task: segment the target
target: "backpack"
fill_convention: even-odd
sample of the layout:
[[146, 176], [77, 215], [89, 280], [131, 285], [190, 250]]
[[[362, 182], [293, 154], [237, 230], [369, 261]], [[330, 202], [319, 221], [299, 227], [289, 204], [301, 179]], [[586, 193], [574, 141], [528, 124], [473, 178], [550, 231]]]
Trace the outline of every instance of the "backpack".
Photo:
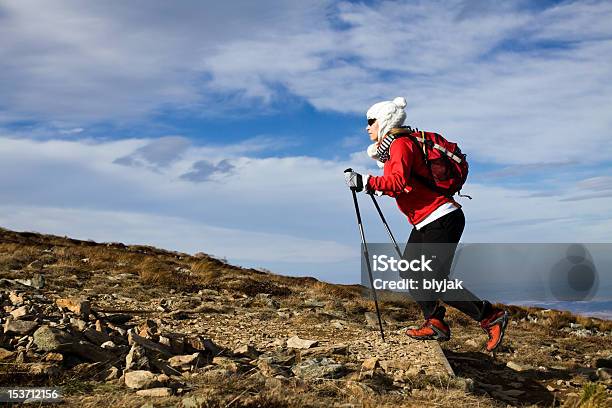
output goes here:
[[419, 178], [427, 185], [434, 190], [450, 198], [455, 194], [472, 199], [470, 196], [460, 194], [461, 189], [466, 181], [468, 173], [468, 164], [465, 153], [464, 155], [456, 143], [447, 141], [444, 137], [437, 133], [414, 130], [409, 127], [393, 128], [389, 133], [397, 137], [402, 136], [409, 137], [423, 153], [424, 160], [430, 174], [426, 177], [415, 175]]

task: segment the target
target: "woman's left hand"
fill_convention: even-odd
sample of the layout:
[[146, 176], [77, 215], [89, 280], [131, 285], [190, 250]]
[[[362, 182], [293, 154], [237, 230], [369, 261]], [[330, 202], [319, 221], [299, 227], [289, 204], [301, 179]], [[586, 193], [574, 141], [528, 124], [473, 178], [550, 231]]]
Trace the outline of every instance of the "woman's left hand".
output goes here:
[[353, 171], [344, 173], [347, 186], [353, 190], [357, 192], [363, 191], [367, 184], [368, 180], [370, 176], [366, 175], [365, 177], [358, 173]]

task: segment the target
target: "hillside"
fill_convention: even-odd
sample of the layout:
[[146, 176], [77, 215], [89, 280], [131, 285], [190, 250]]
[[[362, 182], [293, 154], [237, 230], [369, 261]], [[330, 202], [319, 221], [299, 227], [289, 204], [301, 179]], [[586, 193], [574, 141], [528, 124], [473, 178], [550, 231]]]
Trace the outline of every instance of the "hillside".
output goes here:
[[[0, 229], [0, 324], [0, 386], [60, 386], [64, 391], [63, 405], [79, 407], [110, 406], [257, 407], [302, 406], [322, 407], [335, 406], [435, 406], [439, 407], [528, 405], [609, 406], [612, 393], [612, 321], [574, 316], [566, 312], [509, 306], [512, 318], [503, 347], [494, 355], [482, 351], [486, 335], [469, 319], [451, 310], [449, 318], [454, 337], [442, 346], [446, 359], [437, 353], [438, 345], [414, 342], [400, 333], [400, 329], [421, 321], [416, 305], [394, 294], [383, 294], [381, 303], [388, 340], [383, 344], [373, 320], [374, 307], [359, 285], [333, 285], [310, 278], [283, 277], [264, 271], [233, 266], [204, 253], [192, 255], [145, 246], [103, 243]], [[444, 366], [447, 358], [454, 375]]]

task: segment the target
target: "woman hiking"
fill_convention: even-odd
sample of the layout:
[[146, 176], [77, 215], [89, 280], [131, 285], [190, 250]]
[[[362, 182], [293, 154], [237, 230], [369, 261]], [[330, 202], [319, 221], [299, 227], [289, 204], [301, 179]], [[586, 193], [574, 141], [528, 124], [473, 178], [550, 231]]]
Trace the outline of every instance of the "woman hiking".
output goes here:
[[[377, 160], [380, 167], [384, 169], [382, 176], [362, 175], [355, 172], [344, 173], [348, 186], [357, 191], [394, 197], [399, 208], [413, 226], [402, 259], [411, 259], [416, 249], [427, 247], [435, 261], [434, 276], [420, 274], [420, 278], [446, 279], [450, 273], [453, 257], [465, 225], [465, 219], [461, 206], [451, 198], [431, 188], [426, 181], [431, 173], [425, 161], [423, 152], [411, 137], [401, 137], [397, 130], [404, 125], [406, 100], [402, 96], [393, 100], [376, 103], [367, 111], [367, 131], [373, 143], [368, 149], [369, 156]], [[442, 341], [450, 339], [450, 328], [444, 319], [446, 310], [441, 301], [459, 310], [478, 322], [488, 336], [486, 350], [493, 351], [501, 344], [508, 321], [508, 312], [493, 306], [486, 300], [482, 300], [464, 288], [454, 292], [452, 300], [445, 294], [421, 290], [410, 291], [422, 310], [425, 320], [421, 327], [408, 329], [404, 332], [413, 339]]]

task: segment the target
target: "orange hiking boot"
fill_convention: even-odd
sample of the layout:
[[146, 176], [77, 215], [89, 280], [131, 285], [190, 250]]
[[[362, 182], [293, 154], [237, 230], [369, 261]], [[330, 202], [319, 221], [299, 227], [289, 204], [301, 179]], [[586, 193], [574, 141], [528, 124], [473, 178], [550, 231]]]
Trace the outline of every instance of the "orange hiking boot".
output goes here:
[[439, 319], [434, 317], [431, 317], [424, 322], [419, 328], [409, 329], [406, 330], [405, 334], [412, 338], [419, 340], [431, 340], [446, 341], [450, 339], [450, 329], [443, 319]]
[[502, 342], [508, 322], [508, 314], [505, 310], [494, 308], [487, 317], [483, 319], [480, 323], [481, 328], [488, 334], [488, 340], [486, 344], [486, 350], [490, 352], [495, 350]]

